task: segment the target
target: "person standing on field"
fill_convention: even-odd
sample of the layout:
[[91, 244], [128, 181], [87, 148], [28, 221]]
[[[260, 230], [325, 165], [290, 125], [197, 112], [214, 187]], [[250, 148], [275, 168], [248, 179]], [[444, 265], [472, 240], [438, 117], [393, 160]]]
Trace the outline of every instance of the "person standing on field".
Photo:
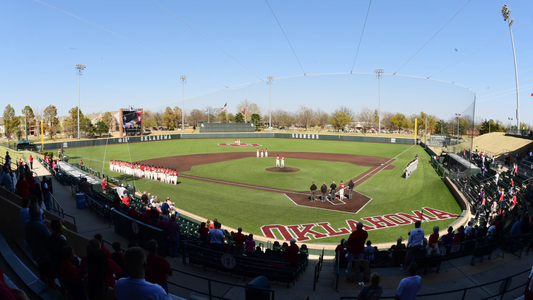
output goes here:
[[280, 167], [280, 158], [278, 154], [276, 157], [276, 167]]
[[352, 199], [353, 194], [354, 184], [353, 180], [350, 180], [349, 185], [348, 183], [349, 190], [349, 194], [348, 198], [351, 199]]
[[256, 152], [258, 159], [260, 156], [260, 151], [258, 147]]
[[326, 197], [327, 193], [327, 186], [324, 181], [324, 183], [321, 187], [321, 191], [322, 195], [321, 198], [322, 202], [325, 202]]
[[280, 167], [283, 168], [284, 168], [284, 156], [281, 156], [281, 162]]
[[344, 198], [344, 190], [345, 186], [343, 182], [342, 180], [339, 186], [339, 194], [340, 200], [343, 200]]
[[263, 156], [264, 158], [264, 153], [263, 149], [261, 149], [260, 154], [261, 159]]
[[315, 201], [315, 195], [317, 188], [317, 187], [313, 181], [312, 184], [310, 188], [311, 195], [310, 197], [310, 201], [313, 202]]
[[268, 158], [268, 150], [269, 149], [265, 148], [265, 157]]
[[337, 185], [336, 186], [335, 182], [334, 180], [330, 186], [330, 188], [331, 200], [334, 201], [336, 197], [335, 197]]

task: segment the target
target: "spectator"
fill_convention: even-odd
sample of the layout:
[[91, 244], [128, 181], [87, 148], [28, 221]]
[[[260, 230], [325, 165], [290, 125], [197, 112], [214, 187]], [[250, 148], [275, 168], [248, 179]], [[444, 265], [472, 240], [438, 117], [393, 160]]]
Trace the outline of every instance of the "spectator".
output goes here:
[[115, 210], [120, 211], [121, 205], [121, 199], [116, 193], [114, 196], [113, 203], [113, 207]]
[[170, 220], [166, 225], [166, 229], [168, 236], [168, 241], [172, 250], [171, 256], [173, 257], [177, 257], [178, 255], [179, 243], [179, 237], [181, 230], [181, 226], [177, 223], [175, 215], [172, 215]]
[[130, 201], [131, 201], [127, 194], [125, 193], [124, 193], [121, 201], [124, 206], [125, 209], [128, 210], [129, 210], [130, 206]]
[[4, 167], [3, 176], [2, 174], [1, 181], [1, 185], [6, 189], [11, 192], [14, 192], [14, 187], [12, 178], [9, 173], [9, 169], [8, 167]]
[[94, 238], [94, 239], [98, 240], [100, 244], [100, 248], [106, 252], [108, 258], [112, 257], [111, 256], [111, 253], [109, 249], [108, 248], [104, 246], [103, 237], [100, 233], [98, 233], [93, 236]]
[[424, 230], [420, 228], [421, 226], [421, 221], [416, 221], [415, 224], [415, 229], [414, 229], [409, 233], [409, 237], [407, 245], [407, 253], [405, 258], [404, 267], [405, 269], [408, 265], [411, 259], [411, 258], [415, 257], [419, 254], [422, 244], [424, 237]]
[[[116, 282], [115, 277], [118, 277], [122, 274], [121, 269], [111, 258], [107, 258], [108, 269], [107, 278], [108, 285], [112, 288], [114, 288]], [[94, 249], [100, 249], [101, 251], [101, 246], [100, 242], [96, 239], [92, 239], [88, 241], [87, 250], [87, 256], [82, 257], [81, 262], [80, 270], [83, 277], [88, 271], [88, 256], [90, 252]]]
[[215, 222], [218, 222], [217, 218], [215, 218], [214, 218], [212, 223], [211, 221], [209, 228], [210, 230], [215, 228]]
[[335, 250], [335, 260], [339, 259], [340, 263], [343, 264], [348, 262], [348, 261], [345, 254], [346, 254], [346, 241], [345, 239], [341, 239], [339, 246], [338, 244]]
[[143, 207], [141, 209], [141, 213], [139, 217], [139, 221], [148, 225], [152, 225], [151, 223], [151, 219], [149, 214], [143, 204]]
[[83, 299], [83, 294], [82, 281], [81, 274], [79, 269], [79, 265], [76, 265], [75, 262], [78, 263], [78, 259], [74, 255], [73, 250], [71, 246], [65, 246], [61, 251], [61, 260], [59, 264], [59, 275], [62, 279], [62, 288], [65, 288], [69, 295], [71, 299]]
[[427, 251], [428, 256], [435, 255], [439, 254], [438, 253], [438, 249], [439, 241], [438, 242], [439, 234], [439, 228], [438, 226], [434, 226], [433, 229], [433, 233], [430, 235], [428, 243], [429, 247], [428, 252]]
[[287, 247], [285, 251], [284, 257], [284, 261], [289, 263], [290, 267], [294, 269], [297, 267], [298, 259], [299, 248], [296, 244], [296, 239], [292, 238], [290, 241], [290, 246]]
[[136, 212], [136, 208], [135, 205], [131, 205], [129, 210], [128, 211], [128, 216], [133, 219], [137, 220], [139, 219], [139, 215], [137, 211]]
[[111, 255], [111, 260], [115, 263], [121, 268], [121, 272], [119, 276], [117, 276], [117, 280], [121, 278], [129, 276], [126, 268], [124, 264], [123, 255], [120, 242], [115, 242], [111, 245], [114, 251]]
[[34, 191], [35, 192], [33, 192], [39, 206], [42, 207], [43, 203], [43, 196], [40, 184], [35, 184]]
[[26, 197], [25, 197], [23, 198], [22, 199], [22, 203], [21, 207], [20, 214], [22, 225], [23, 230], [24, 230], [24, 226], [26, 222], [30, 219], [29, 210], [30, 203], [30, 199]]
[[30, 186], [28, 182], [26, 181], [24, 172], [21, 172], [20, 175], [19, 179], [17, 182], [16, 186], [17, 194], [22, 197], [28, 197], [30, 194]]
[[50, 210], [50, 201], [51, 197], [50, 192], [48, 181], [46, 177], [43, 177], [43, 179], [41, 182], [41, 189], [43, 197], [44, 205], [45, 203], [46, 210]]
[[248, 237], [247, 241], [245, 242], [246, 250], [246, 255], [249, 256], [254, 256], [255, 245], [255, 241], [253, 239], [253, 234], [250, 234]]
[[170, 209], [170, 205], [168, 204], [170, 201], [170, 197], [167, 197], [166, 201], [162, 203], [161, 208], [161, 209], [163, 213], [166, 211], [168, 212]]
[[107, 193], [107, 180], [106, 182], [105, 178], [102, 178], [101, 184], [102, 190], [103, 193]]
[[87, 257], [88, 264], [87, 275], [84, 280], [84, 289], [88, 299], [91, 300], [97, 300], [101, 299], [110, 300], [114, 299], [114, 290], [109, 284], [108, 274], [110, 273], [107, 255], [102, 249], [95, 248], [89, 251]]
[[464, 241], [465, 237], [465, 230], [464, 226], [460, 226], [458, 229], [458, 232], [455, 234], [453, 243], [462, 243]]
[[23, 290], [18, 289], [14, 289], [7, 285], [4, 279], [4, 273], [2, 269], [0, 269], [0, 296], [5, 300], [29, 300], [28, 296], [27, 296]]
[[519, 235], [520, 233], [521, 223], [520, 218], [521, 217], [517, 216], [513, 225], [510, 232], [510, 236], [515, 237]]
[[365, 242], [368, 237], [368, 233], [363, 228], [363, 223], [359, 221], [356, 226], [356, 230], [352, 232], [348, 240], [348, 252], [349, 250], [348, 265], [346, 271], [347, 274], [351, 268], [354, 259], [360, 260], [364, 258], [364, 252]]
[[379, 300], [383, 292], [382, 290], [382, 286], [380, 284], [380, 276], [376, 273], [372, 273], [370, 277], [370, 285], [368, 286], [363, 287], [363, 288], [360, 292], [357, 297], [357, 300]]
[[472, 221], [469, 221], [466, 228], [465, 229], [465, 238], [469, 238], [472, 234]]
[[212, 250], [217, 251], [224, 251], [223, 245], [224, 243], [224, 233], [221, 229], [221, 225], [218, 221], [214, 221], [214, 228], [209, 231], [210, 246]]
[[366, 260], [373, 261], [375, 256], [375, 253], [376, 251], [374, 247], [372, 247], [372, 244], [370, 240], [369, 239], [366, 243], [366, 247], [364, 249], [364, 259]]
[[152, 225], [156, 226], [155, 225], [157, 222], [159, 218], [160, 214], [155, 204], [152, 204], [150, 210], [150, 216], [152, 221]]
[[125, 252], [124, 257], [125, 264], [129, 272], [130, 276], [127, 278], [122, 278], [117, 282], [115, 292], [115, 297], [119, 300], [144, 299], [163, 299], [170, 300], [170, 298], [162, 287], [156, 284], [150, 283], [145, 281], [145, 274], [144, 269], [146, 265], [144, 251], [140, 248], [136, 247], [132, 247]]
[[55, 288], [54, 276], [50, 257], [47, 250], [46, 243], [47, 238], [51, 235], [47, 227], [39, 219], [41, 214], [40, 209], [35, 203], [29, 207], [30, 220], [24, 226], [25, 229], [26, 239], [31, 250], [33, 260], [37, 262], [41, 280], [50, 287]]
[[242, 233], [242, 229], [240, 226], [238, 229], [238, 232], [233, 234], [233, 239], [235, 243], [235, 249], [237, 254], [244, 254], [244, 245], [246, 241], [246, 237]]
[[162, 215], [161, 214], [158, 221], [155, 225], [155, 227], [160, 229], [164, 231], [165, 231], [165, 236], [167, 235], [166, 230], [166, 221], [164, 220], [164, 216]]
[[388, 250], [392, 253], [390, 253], [390, 258], [391, 256], [394, 265], [397, 266], [403, 263], [405, 258], [406, 251], [406, 247], [404, 243], [402, 243], [403, 239], [402, 237], [399, 237], [396, 244], [391, 246], [392, 247]]
[[[52, 234], [47, 238], [46, 243], [47, 248], [51, 261], [51, 265], [54, 277], [58, 277], [59, 271], [59, 267], [62, 257], [62, 250], [65, 246], [69, 246], [66, 240], [62, 234], [62, 226], [61, 222], [57, 219], [51, 221], [50, 226], [52, 230]], [[64, 278], [59, 277], [60, 284], [64, 282]], [[66, 290], [61, 286], [62, 293], [64, 294]]]
[[206, 225], [206, 222], [202, 222], [199, 227], [198, 231], [200, 235], [200, 239], [202, 243], [204, 246], [208, 246], [208, 233], [209, 231]]
[[414, 262], [408, 267], [409, 276], [401, 280], [400, 284], [398, 286], [396, 293], [395, 300], [415, 300], [418, 292], [421, 289], [422, 281], [420, 276], [416, 275], [418, 268], [417, 264]]
[[527, 300], [533, 300], [533, 267], [527, 279], [526, 283], [526, 287], [524, 295], [524, 299]]
[[157, 284], [163, 288], [168, 295], [168, 289], [167, 276], [172, 276], [172, 270], [167, 260], [157, 255], [158, 249], [158, 243], [154, 240], [150, 240], [147, 244], [147, 249], [149, 253], [147, 257], [146, 265], [146, 281]]

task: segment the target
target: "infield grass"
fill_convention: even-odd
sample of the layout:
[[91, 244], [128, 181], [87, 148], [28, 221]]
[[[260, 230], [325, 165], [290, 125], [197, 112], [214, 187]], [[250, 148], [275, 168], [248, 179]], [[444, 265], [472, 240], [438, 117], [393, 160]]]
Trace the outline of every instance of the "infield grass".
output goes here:
[[[241, 143], [258, 143], [269, 150], [270, 156], [275, 156], [275, 151], [341, 153], [396, 158], [392, 164], [396, 168], [380, 171], [355, 189], [373, 199], [357, 214], [298, 206], [282, 194], [200, 181], [180, 177], [181, 184], [174, 186], [154, 181], [139, 179], [134, 181], [138, 190], [151, 192], [162, 198], [169, 195], [178, 207], [208, 219], [218, 218], [225, 225], [236, 228], [243, 227], [244, 231], [262, 235], [261, 226], [271, 224], [292, 225], [325, 222], [329, 222], [334, 229], [347, 227], [346, 220], [360, 220], [364, 217], [378, 216], [400, 212], [409, 213], [425, 206], [460, 215], [461, 210], [450, 192], [428, 162], [430, 158], [421, 147], [407, 145], [314, 140], [268, 139], [241, 139]], [[184, 139], [158, 142], [146, 142], [84, 148], [66, 149], [74, 164], [82, 157], [85, 165], [117, 178], [124, 178], [122, 174], [110, 172], [108, 163], [110, 159], [133, 161], [172, 156], [207, 153], [255, 151], [253, 147], [224, 147], [216, 144], [231, 142], [230, 139], [213, 139], [191, 140]], [[203, 166], [199, 166], [202, 173], [210, 172], [214, 178], [250, 183], [268, 186], [275, 181], [277, 186], [279, 180], [270, 181], [260, 174], [252, 174], [238, 171], [251, 168], [247, 159], [242, 159]], [[399, 236], [407, 237], [407, 232], [413, 228], [413, 224], [370, 231], [369, 238], [373, 243], [392, 242]], [[276, 178], [296, 174], [305, 176], [287, 185], [296, 190], [307, 190], [312, 180], [321, 175], [308, 170], [289, 174], [278, 173], [264, 174]], [[319, 172], [328, 172], [326, 182], [345, 180], [353, 176], [351, 171], [344, 176], [331, 162], [327, 162]], [[417, 154], [420, 156], [418, 168], [407, 181], [403, 176], [403, 169]], [[441, 221], [424, 222], [421, 227], [429, 234], [434, 224], [443, 228], [454, 221], [450, 219]], [[336, 243], [347, 235], [319, 239], [309, 241], [320, 243]], [[302, 161], [303, 166], [323, 163], [320, 161]], [[252, 163], [262, 163], [261, 159], [251, 158]], [[232, 172], [228, 172], [228, 165], [234, 164]], [[361, 166], [355, 166], [356, 171], [363, 171]], [[236, 164], [239, 160], [245, 165]], [[293, 187], [301, 184], [303, 188]], [[261, 169], [267, 166], [256, 166]]]

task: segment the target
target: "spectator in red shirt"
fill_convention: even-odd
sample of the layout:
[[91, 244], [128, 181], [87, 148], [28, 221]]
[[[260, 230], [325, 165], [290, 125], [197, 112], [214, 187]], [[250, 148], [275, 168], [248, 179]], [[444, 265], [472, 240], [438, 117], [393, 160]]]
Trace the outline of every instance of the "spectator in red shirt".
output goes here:
[[[112, 260], [109, 257], [107, 260], [108, 267], [108, 271], [106, 276], [108, 284], [111, 288], [114, 288], [116, 283], [115, 279], [112, 275], [119, 276], [121, 273], [121, 268]], [[101, 249], [101, 245], [99, 241], [95, 239], [91, 239], [93, 240], [89, 240], [87, 247], [87, 252], [88, 254], [94, 249]], [[82, 257], [81, 261], [80, 270], [83, 277], [88, 271], [88, 255], [83, 257]]]
[[109, 283], [109, 276], [110, 270], [106, 253], [101, 249], [92, 249], [88, 254], [88, 266], [87, 275], [84, 280], [84, 289], [88, 299], [91, 300], [101, 299], [108, 300], [115, 299], [114, 294], [114, 288]]
[[107, 187], [107, 183], [104, 177], [101, 182], [101, 185], [103, 193], [106, 193]]
[[74, 256], [73, 250], [71, 246], [65, 246], [62, 250], [62, 258], [59, 265], [59, 272], [61, 277], [66, 286], [66, 289], [73, 299], [82, 299], [83, 295], [82, 280], [80, 271], [76, 265], [73, 262], [78, 260]]
[[296, 268], [297, 266], [298, 258], [299, 248], [296, 244], [296, 241], [293, 237], [290, 241], [290, 246], [289, 246], [285, 249], [284, 260], [284, 261], [289, 263], [291, 268]]
[[149, 253], [147, 257], [147, 264], [145, 276], [146, 281], [160, 285], [166, 292], [168, 295], [168, 289], [167, 276], [172, 276], [172, 270], [167, 260], [157, 255], [158, 249], [158, 245], [156, 240], [150, 240], [147, 244], [147, 249]]
[[22, 173], [20, 176], [18, 182], [17, 180], [16, 188], [18, 195], [22, 197], [28, 197], [30, 194], [30, 186], [28, 182], [27, 182], [25, 178], [25, 174]]
[[346, 250], [346, 241], [345, 239], [341, 239], [339, 246], [338, 244], [335, 250], [335, 257], [336, 261], [340, 253], [340, 259], [339, 259], [341, 263], [346, 263], [348, 262], [345, 255], [346, 253], [345, 248]]
[[[207, 227], [206, 222], [202, 222], [199, 227], [198, 231], [200, 235], [200, 240], [201, 240], [203, 245], [206, 246], [208, 246], [208, 234], [209, 230]], [[533, 217], [532, 218], [533, 220]]]
[[138, 219], [139, 221], [144, 223], [148, 225], [152, 225], [152, 222], [149, 214], [146, 210], [146, 208], [142, 208], [141, 211], [142, 212]]
[[433, 229], [433, 233], [430, 235], [428, 243], [429, 245], [428, 254], [429, 256], [438, 254], [439, 234], [439, 228], [438, 226], [434, 226]]
[[364, 258], [364, 254], [365, 242], [368, 237], [368, 233], [363, 228], [363, 223], [359, 221], [356, 226], [356, 230], [349, 236], [348, 243], [349, 259], [347, 268], [346, 272], [348, 273], [352, 265], [353, 260], [355, 259], [359, 260]]
[[136, 212], [136, 208], [135, 205], [131, 205], [129, 210], [128, 211], [128, 216], [136, 220], [140, 219], [139, 218], [139, 215], [137, 211]]
[[128, 194], [124, 194], [122, 200], [121, 200], [126, 210], [129, 210], [130, 206], [130, 198], [126, 195]]
[[160, 215], [159, 218], [158, 222], [155, 225], [155, 227], [165, 231], [166, 229], [166, 221], [164, 221], [164, 219], [163, 215]]
[[244, 245], [246, 241], [246, 237], [242, 234], [242, 229], [240, 226], [238, 229], [238, 232], [233, 234], [233, 239], [235, 243], [235, 249], [237, 254], [244, 254]]
[[113, 206], [115, 210], [120, 211], [121, 204], [121, 200], [119, 196], [115, 194], [114, 197], [113, 202]]
[[98, 240], [100, 243], [101, 249], [103, 249], [106, 253], [108, 258], [112, 257], [111, 256], [111, 253], [109, 249], [105, 247], [103, 242], [103, 238], [101, 234], [98, 233], [94, 235], [94, 239]]

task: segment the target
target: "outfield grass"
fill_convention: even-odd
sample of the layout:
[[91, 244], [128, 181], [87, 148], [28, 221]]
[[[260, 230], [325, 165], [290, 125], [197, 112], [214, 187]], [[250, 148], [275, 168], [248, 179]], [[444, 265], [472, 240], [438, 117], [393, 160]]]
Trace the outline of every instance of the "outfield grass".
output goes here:
[[[392, 158], [399, 155], [393, 163], [396, 168], [381, 171], [357, 187], [357, 190], [371, 197], [372, 201], [357, 214], [297, 206], [282, 194], [224, 185], [183, 178], [178, 187], [143, 179], [135, 180], [136, 187], [141, 191], [145, 190], [162, 197], [170, 196], [178, 207], [208, 219], [218, 218], [223, 224], [234, 228], [242, 226], [244, 230], [261, 236], [260, 226], [271, 224], [291, 225], [311, 223], [329, 222], [333, 228], [347, 227], [346, 220], [360, 220], [364, 217], [378, 216], [400, 212], [408, 213], [426, 206], [460, 215], [461, 210], [450, 192], [428, 162], [430, 158], [421, 147], [406, 145], [313, 140], [271, 139], [240, 139], [244, 143], [260, 143], [273, 157], [276, 151], [340, 153]], [[114, 177], [121, 178], [122, 174], [110, 172], [108, 163], [110, 159], [137, 161], [154, 158], [181, 155], [226, 152], [256, 152], [254, 147], [223, 147], [216, 144], [230, 142], [232, 139], [203, 139], [201, 140], [176, 140], [156, 142], [146, 142], [85, 148], [65, 149], [73, 164], [83, 157], [84, 164]], [[230, 180], [229, 177], [239, 175], [239, 169], [249, 169], [247, 159], [242, 159], [245, 165], [235, 164], [237, 160], [198, 167], [202, 173], [211, 172], [215, 178]], [[288, 175], [309, 175], [298, 178], [305, 191], [312, 180], [326, 172], [329, 178], [320, 181], [344, 180], [352, 176], [350, 172], [343, 176], [344, 168], [333, 167], [329, 161], [319, 173], [297, 172]], [[374, 243], [394, 241], [399, 235], [405, 237], [413, 225], [407, 225], [370, 231], [369, 238]], [[271, 173], [273, 181], [263, 179], [260, 172], [256, 170], [256, 174], [244, 173], [239, 177], [252, 181], [259, 185], [278, 184], [278, 179], [288, 174]], [[417, 154], [421, 157], [418, 170], [407, 180], [402, 177], [404, 168]], [[424, 222], [422, 227], [429, 234], [433, 225], [439, 225], [442, 229], [454, 220], [443, 221]], [[343, 236], [313, 240], [319, 243], [337, 243]], [[319, 161], [302, 162], [304, 167], [322, 163]], [[252, 163], [261, 163], [262, 159], [251, 158]], [[355, 166], [355, 171], [363, 171], [360, 166]], [[230, 172], [224, 166], [234, 168]]]
[[275, 167], [275, 158], [273, 157], [259, 159], [255, 157], [228, 161], [193, 167], [191, 171], [184, 173], [190, 175], [250, 184], [268, 187], [297, 191], [307, 191], [311, 185], [312, 180], [319, 185], [323, 182], [331, 183], [332, 178], [339, 184], [341, 180], [345, 182], [360, 175], [372, 167], [359, 166], [349, 163], [289, 158], [286, 158], [285, 167], [299, 168], [301, 171], [288, 173], [267, 171], [266, 168]]

